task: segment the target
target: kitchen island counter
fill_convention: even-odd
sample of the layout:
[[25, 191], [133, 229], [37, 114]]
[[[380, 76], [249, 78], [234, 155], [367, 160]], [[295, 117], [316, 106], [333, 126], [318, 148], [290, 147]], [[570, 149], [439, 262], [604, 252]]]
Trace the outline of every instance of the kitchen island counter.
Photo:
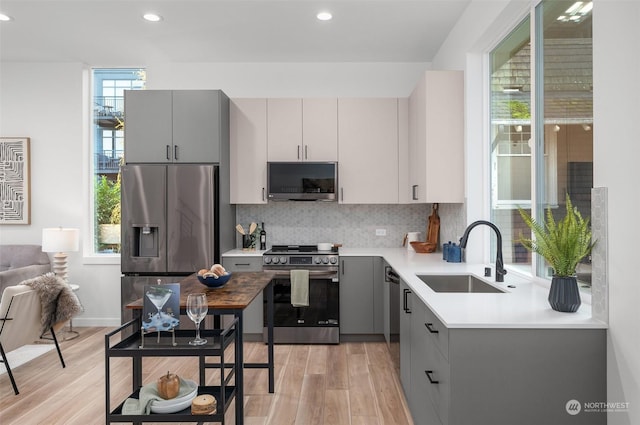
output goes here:
[[[552, 310], [547, 300], [549, 287], [545, 280], [522, 276], [510, 270], [502, 283], [495, 282], [495, 274], [494, 265], [462, 263], [449, 263], [443, 260], [441, 251], [431, 254], [419, 254], [403, 248], [348, 248], [342, 247], [339, 254], [344, 257], [372, 256], [383, 257], [417, 296], [427, 305], [448, 328], [550, 328], [565, 329], [570, 328], [603, 329], [607, 328], [607, 324], [592, 317], [591, 305], [583, 301], [577, 313], [563, 313]], [[415, 275], [471, 274], [505, 292], [503, 293], [449, 293], [435, 292]], [[492, 277], [483, 277], [485, 267], [491, 267]]]

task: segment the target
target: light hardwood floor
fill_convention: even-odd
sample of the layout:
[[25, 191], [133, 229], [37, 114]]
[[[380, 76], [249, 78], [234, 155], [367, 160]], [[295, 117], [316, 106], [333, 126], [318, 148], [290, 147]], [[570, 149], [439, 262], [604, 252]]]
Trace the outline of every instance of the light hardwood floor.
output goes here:
[[[337, 345], [275, 345], [275, 368], [276, 384], [275, 393], [269, 394], [267, 369], [245, 369], [245, 425], [319, 424], [324, 425], [385, 425], [389, 424], [406, 425], [412, 424], [397, 374], [392, 364], [386, 344], [382, 342], [348, 343]], [[62, 370], [55, 349], [13, 371], [21, 394], [14, 395], [7, 374], [0, 376], [0, 421], [3, 425], [60, 424], [105, 424], [105, 396], [104, 335], [110, 328], [77, 328], [81, 334], [78, 339], [62, 342], [61, 346], [67, 367]], [[143, 382], [150, 382], [168, 370], [197, 381], [197, 364], [194, 358], [154, 358], [144, 360]], [[112, 359], [111, 396], [113, 407], [129, 395], [131, 366], [130, 359]], [[262, 363], [266, 358], [266, 346], [261, 343], [245, 343], [245, 361]], [[226, 424], [235, 424], [233, 402], [226, 416]], [[208, 372], [207, 380], [213, 383], [217, 376]]]

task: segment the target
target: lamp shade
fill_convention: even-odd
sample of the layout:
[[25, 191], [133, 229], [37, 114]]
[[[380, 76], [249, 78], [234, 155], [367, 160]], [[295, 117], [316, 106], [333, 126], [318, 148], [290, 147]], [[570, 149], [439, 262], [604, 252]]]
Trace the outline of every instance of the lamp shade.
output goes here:
[[79, 230], [75, 228], [65, 228], [60, 227], [56, 228], [44, 228], [42, 234], [42, 252], [69, 252], [78, 251], [79, 247]]

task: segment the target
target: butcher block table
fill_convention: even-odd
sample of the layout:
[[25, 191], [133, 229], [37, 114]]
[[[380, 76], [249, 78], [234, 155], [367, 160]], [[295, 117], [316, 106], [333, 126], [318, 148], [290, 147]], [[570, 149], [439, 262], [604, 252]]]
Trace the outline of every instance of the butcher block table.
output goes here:
[[[269, 392], [274, 393], [274, 361], [273, 338], [273, 286], [271, 282], [275, 274], [271, 272], [234, 272], [231, 278], [224, 286], [216, 288], [210, 288], [200, 283], [195, 274], [188, 276], [179, 282], [180, 286], [180, 306], [181, 314], [186, 313], [187, 295], [194, 293], [206, 293], [208, 302], [208, 315], [232, 315], [238, 320], [236, 336], [236, 361], [246, 368], [267, 368], [269, 372]], [[242, 328], [244, 310], [264, 289], [267, 300], [268, 358], [267, 363], [244, 363]], [[241, 425], [244, 419], [243, 408], [243, 367], [237, 367], [235, 376], [237, 396], [235, 405], [236, 417], [236, 424]], [[138, 299], [125, 307], [134, 310], [134, 318], [140, 318], [143, 310], [143, 299]], [[139, 365], [133, 367], [140, 372], [134, 374], [134, 386], [142, 386], [141, 365], [141, 360]], [[201, 367], [200, 378], [204, 382], [204, 371]]]

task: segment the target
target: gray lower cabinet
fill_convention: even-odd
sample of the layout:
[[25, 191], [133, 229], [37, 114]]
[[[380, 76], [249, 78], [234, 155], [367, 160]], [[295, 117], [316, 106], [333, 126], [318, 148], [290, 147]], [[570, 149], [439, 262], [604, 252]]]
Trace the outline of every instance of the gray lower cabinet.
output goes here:
[[384, 313], [385, 305], [385, 282], [384, 265], [385, 263], [382, 257], [373, 257], [373, 283], [374, 307], [373, 312], [374, 316], [373, 331], [375, 334], [382, 335], [384, 334], [384, 321], [385, 317]]
[[[425, 326], [423, 320], [411, 320], [409, 325], [411, 338], [410, 359], [409, 371], [411, 380], [409, 384], [409, 406], [416, 424], [427, 425], [438, 425], [442, 423], [438, 415], [440, 408], [438, 401], [442, 401], [442, 395], [446, 392], [448, 380], [443, 381], [441, 385], [430, 384], [437, 379], [433, 375], [436, 362], [442, 359], [434, 358], [433, 362], [427, 349], [429, 345], [425, 339]], [[419, 318], [425, 315], [426, 306], [421, 301], [413, 302], [411, 318]]]
[[[411, 407], [412, 400], [411, 379], [411, 358], [412, 336], [411, 328], [413, 293], [407, 284], [401, 280], [400, 285], [399, 303], [400, 303], [399, 313], [400, 353], [400, 373], [402, 385]], [[411, 409], [413, 414], [414, 409]]]
[[541, 424], [562, 425], [606, 424], [606, 413], [585, 411], [574, 415], [568, 414], [566, 406], [569, 401], [576, 400], [580, 403], [606, 401], [606, 331], [602, 329], [583, 329], [447, 328], [421, 300], [408, 294], [411, 303], [409, 376], [401, 376], [415, 424], [470, 425], [537, 425]]
[[[243, 311], [243, 333], [246, 340], [262, 340], [263, 324], [263, 295], [261, 292], [248, 307]], [[234, 272], [240, 271], [245, 272], [262, 270], [262, 257], [234, 256], [222, 257], [222, 264], [227, 271]]]
[[377, 274], [374, 267], [377, 257], [342, 257], [340, 267], [340, 334], [367, 334], [382, 333], [382, 322], [381, 315], [382, 304], [381, 284], [376, 278]]

